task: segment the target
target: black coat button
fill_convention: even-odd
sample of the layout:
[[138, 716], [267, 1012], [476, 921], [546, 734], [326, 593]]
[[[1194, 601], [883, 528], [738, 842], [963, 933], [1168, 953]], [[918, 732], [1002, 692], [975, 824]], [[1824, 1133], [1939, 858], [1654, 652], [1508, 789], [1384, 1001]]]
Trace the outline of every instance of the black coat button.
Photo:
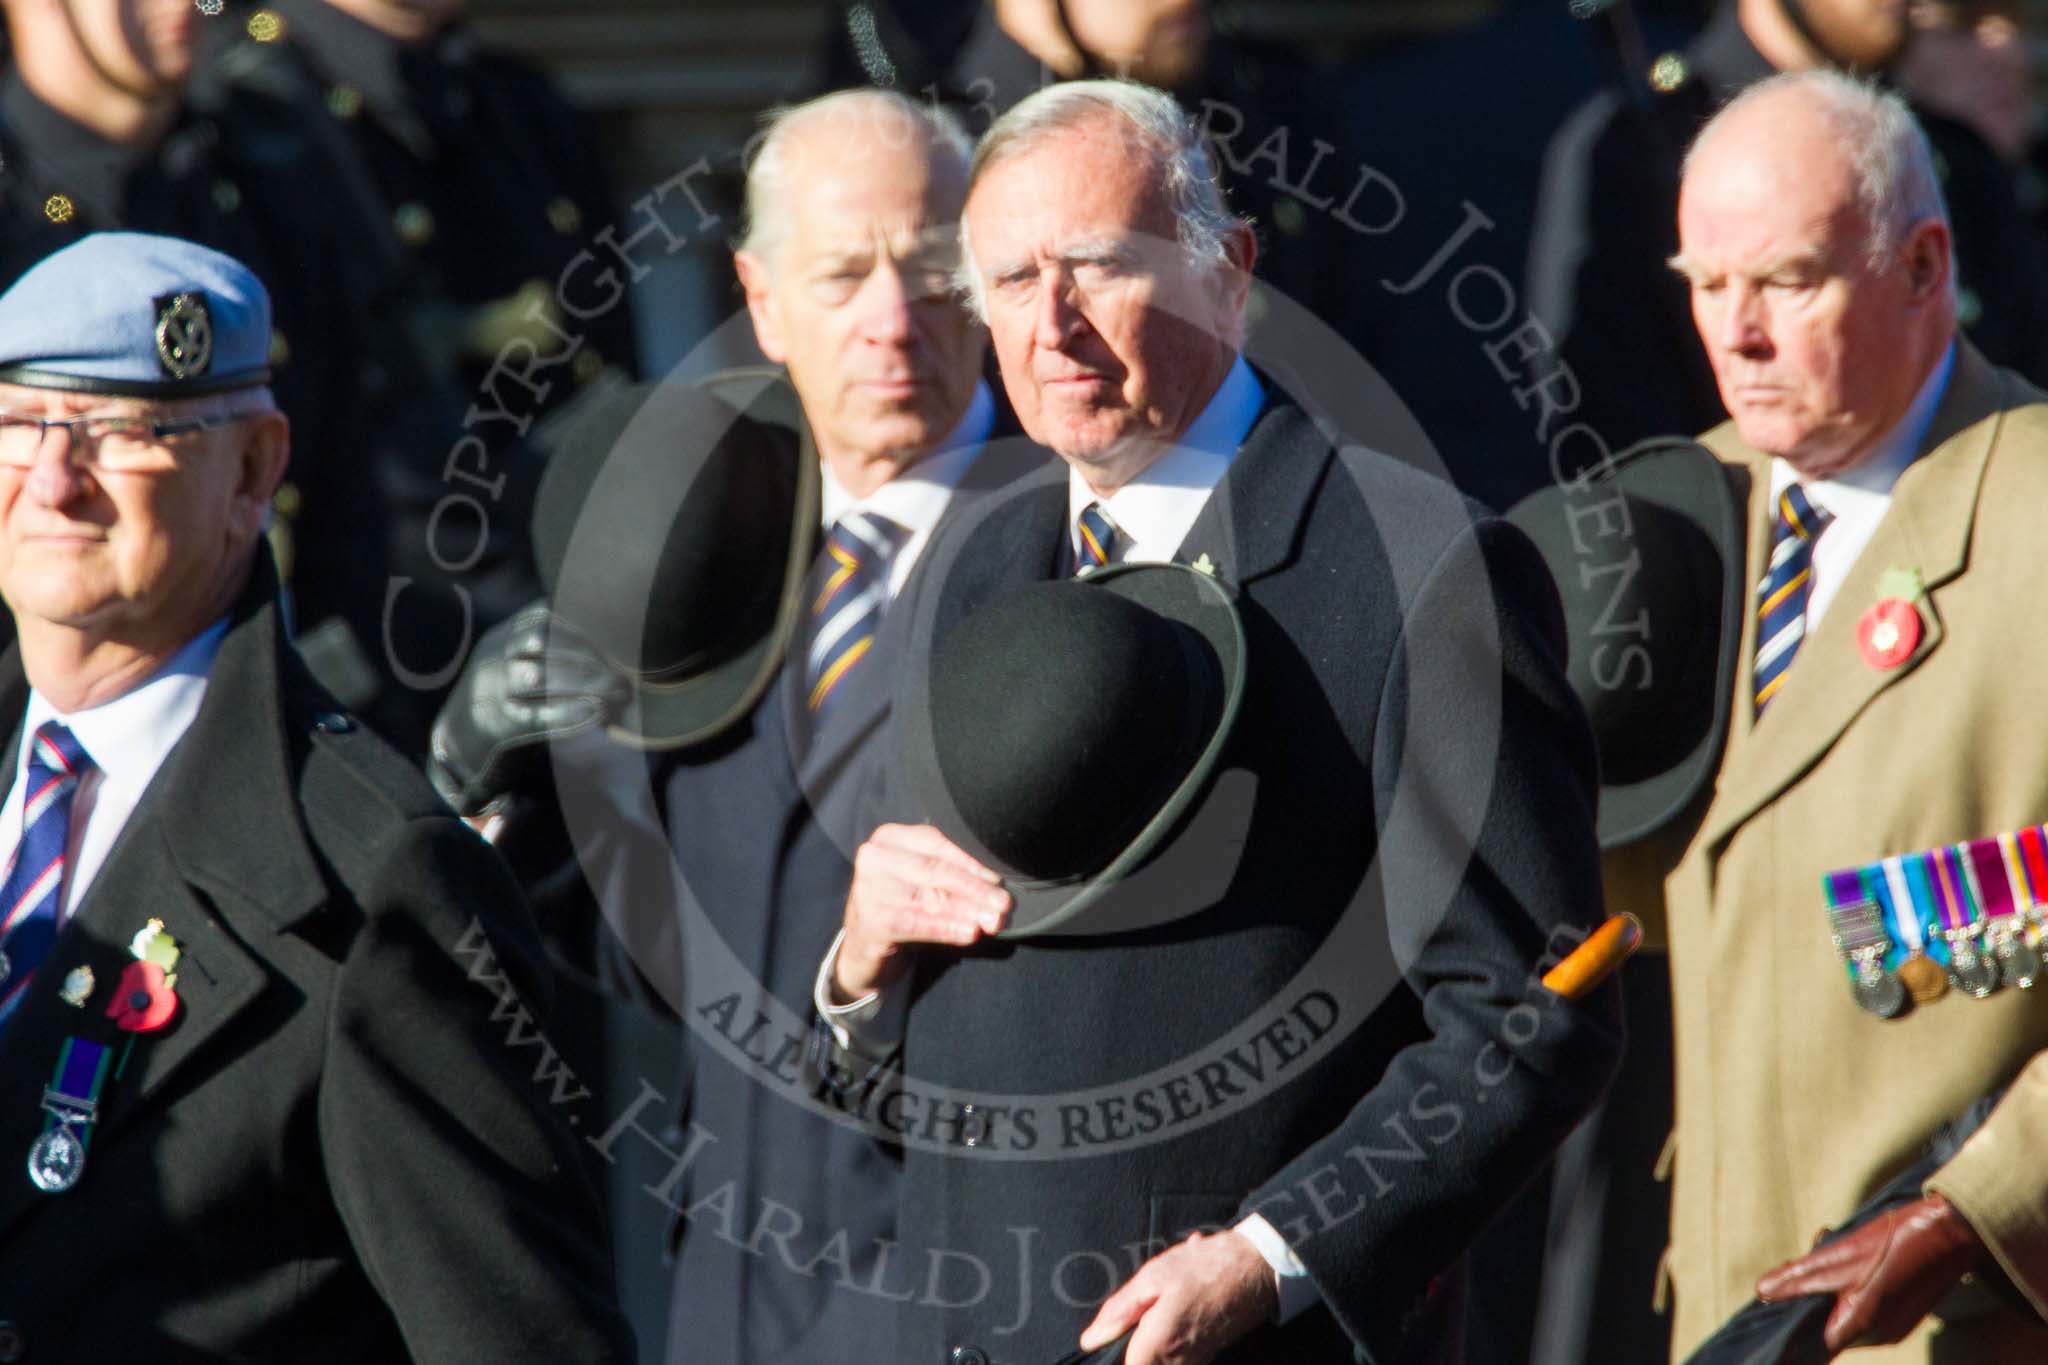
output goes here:
[[26, 1357], [26, 1343], [23, 1334], [13, 1322], [0, 1320], [0, 1365], [13, 1365]]
[[990, 1365], [990, 1359], [986, 1352], [975, 1346], [969, 1345], [954, 1348], [949, 1354], [948, 1365]]

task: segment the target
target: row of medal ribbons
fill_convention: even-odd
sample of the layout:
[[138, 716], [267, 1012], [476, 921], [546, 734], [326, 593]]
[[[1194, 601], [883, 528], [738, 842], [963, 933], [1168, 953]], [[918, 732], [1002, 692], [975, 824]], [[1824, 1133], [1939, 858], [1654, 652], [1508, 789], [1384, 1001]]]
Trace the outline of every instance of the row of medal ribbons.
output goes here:
[[2030, 989], [2043, 973], [2042, 940], [2048, 933], [2048, 827], [2038, 827], [1907, 854], [1826, 873], [1822, 879], [1835, 944], [1848, 972], [1852, 994], [1860, 1007], [1882, 1018], [1895, 1018], [1914, 1004], [1929, 1004], [1953, 989], [1981, 999], [2003, 988]]

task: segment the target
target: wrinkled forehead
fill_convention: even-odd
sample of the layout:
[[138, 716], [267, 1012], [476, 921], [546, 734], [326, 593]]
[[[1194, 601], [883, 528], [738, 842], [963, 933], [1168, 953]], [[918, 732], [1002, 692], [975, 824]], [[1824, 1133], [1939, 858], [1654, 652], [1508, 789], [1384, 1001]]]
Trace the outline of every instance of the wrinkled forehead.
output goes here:
[[792, 225], [783, 248], [786, 260], [797, 265], [819, 260], [871, 256], [879, 251], [901, 260], [950, 255], [958, 250], [958, 224], [935, 219], [916, 204], [868, 204], [861, 209], [801, 215]]
[[779, 211], [787, 215], [786, 248], [802, 257], [854, 249], [870, 250], [880, 243], [897, 256], [949, 247], [957, 240], [960, 190], [921, 147], [888, 148], [855, 143], [844, 158], [793, 157], [783, 162], [782, 181], [773, 191], [782, 197]]
[[1166, 199], [1158, 153], [1117, 129], [1092, 124], [1056, 133], [985, 168], [970, 195], [965, 216], [967, 240], [981, 264], [1003, 255], [1062, 256], [1106, 242], [1121, 242], [1136, 248], [1149, 239], [1170, 245], [1176, 236], [1174, 218]]

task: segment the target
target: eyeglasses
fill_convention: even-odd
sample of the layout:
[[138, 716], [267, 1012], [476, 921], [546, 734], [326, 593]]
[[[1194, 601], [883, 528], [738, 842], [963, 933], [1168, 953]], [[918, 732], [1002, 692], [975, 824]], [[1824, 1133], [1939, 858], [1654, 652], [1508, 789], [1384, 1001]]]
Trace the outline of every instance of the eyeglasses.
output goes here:
[[231, 413], [176, 419], [161, 419], [136, 415], [85, 415], [57, 420], [0, 409], [0, 465], [23, 469], [33, 468], [51, 429], [62, 428], [71, 434], [72, 460], [81, 466], [110, 472], [144, 472], [168, 469], [176, 463], [168, 444], [185, 437], [230, 426], [255, 414]]

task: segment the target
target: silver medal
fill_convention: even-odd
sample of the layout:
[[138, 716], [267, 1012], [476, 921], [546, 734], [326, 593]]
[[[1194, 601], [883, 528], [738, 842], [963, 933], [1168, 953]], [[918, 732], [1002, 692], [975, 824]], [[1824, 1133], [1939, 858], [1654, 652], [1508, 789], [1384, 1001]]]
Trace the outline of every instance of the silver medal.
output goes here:
[[2000, 972], [1997, 964], [1982, 955], [1973, 947], [1958, 939], [1952, 943], [1951, 978], [1956, 988], [1980, 999], [1987, 997], [1998, 989], [2000, 982]]
[[1829, 907], [1834, 945], [1854, 971], [1851, 987], [1852, 997], [1860, 1008], [1880, 1018], [1894, 1018], [1906, 1009], [1909, 998], [1907, 989], [1898, 976], [1886, 968], [1885, 961], [1893, 946], [1880, 908], [1875, 902], [1864, 900]]
[[42, 1135], [31, 1148], [28, 1158], [29, 1177], [39, 1190], [53, 1194], [66, 1192], [76, 1186], [82, 1176], [86, 1157], [84, 1145], [68, 1125], [60, 1124]]
[[2010, 936], [2001, 941], [1995, 953], [2004, 985], [2020, 989], [2031, 988], [2042, 972], [2043, 962], [2040, 952], [2017, 936]]
[[1854, 998], [1860, 1007], [1878, 1017], [1888, 1019], [1896, 1017], [1905, 1009], [1908, 1000], [1907, 991], [1896, 975], [1886, 970], [1877, 962], [1866, 959], [1857, 963], [1858, 975], [1852, 987]]

